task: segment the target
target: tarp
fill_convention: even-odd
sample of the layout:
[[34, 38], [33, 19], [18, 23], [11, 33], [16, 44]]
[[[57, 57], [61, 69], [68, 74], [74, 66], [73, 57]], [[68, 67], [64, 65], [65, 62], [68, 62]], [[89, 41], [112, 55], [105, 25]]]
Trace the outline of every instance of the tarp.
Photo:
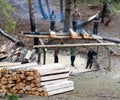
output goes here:
[[48, 17], [43, 8], [41, 0], [38, 0], [39, 7], [41, 14], [42, 15], [44, 19], [48, 19]]

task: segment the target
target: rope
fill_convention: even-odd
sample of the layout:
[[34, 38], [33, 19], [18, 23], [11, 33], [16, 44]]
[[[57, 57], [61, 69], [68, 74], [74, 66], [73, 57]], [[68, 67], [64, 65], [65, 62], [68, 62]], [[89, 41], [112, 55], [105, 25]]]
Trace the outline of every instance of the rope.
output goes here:
[[44, 10], [42, 6], [42, 4], [41, 0], [38, 0], [39, 7], [41, 14], [42, 15], [44, 19], [48, 19], [48, 17]]

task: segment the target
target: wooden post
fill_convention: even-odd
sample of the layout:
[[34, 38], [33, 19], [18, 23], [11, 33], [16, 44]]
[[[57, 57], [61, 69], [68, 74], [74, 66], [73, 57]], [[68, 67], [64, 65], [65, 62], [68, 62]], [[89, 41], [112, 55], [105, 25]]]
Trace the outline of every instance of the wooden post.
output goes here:
[[109, 71], [110, 73], [111, 69], [111, 52], [108, 48], [108, 67], [106, 68], [108, 72]]
[[96, 53], [97, 53], [95, 61], [96, 64], [95, 67], [97, 70], [101, 68], [100, 67], [98, 61], [98, 56], [99, 46], [97, 46], [97, 48]]
[[41, 49], [39, 47], [38, 52], [38, 64], [42, 63], [41, 62]]
[[96, 59], [98, 62], [98, 56], [99, 46], [97, 46], [97, 54]]
[[43, 49], [43, 63], [45, 66], [46, 62], [46, 51], [44, 47]]

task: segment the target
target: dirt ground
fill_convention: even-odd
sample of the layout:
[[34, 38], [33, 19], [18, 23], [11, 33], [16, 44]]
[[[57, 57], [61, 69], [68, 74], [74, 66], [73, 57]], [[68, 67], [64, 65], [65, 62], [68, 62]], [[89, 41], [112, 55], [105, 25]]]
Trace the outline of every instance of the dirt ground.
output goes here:
[[[109, 72], [104, 68], [108, 67], [108, 60], [107, 51], [103, 48], [105, 47], [101, 47], [100, 49], [99, 47], [99, 52], [98, 57], [99, 55], [98, 62], [99, 63], [101, 69], [97, 71], [92, 71], [84, 72], [84, 73], [81, 71], [88, 71], [85, 69], [86, 61], [86, 54], [80, 53], [78, 52], [76, 56], [75, 64], [75, 68], [74, 68], [70, 66], [70, 62], [69, 49], [66, 53], [65, 49], [64, 51], [60, 51], [59, 58], [59, 62], [66, 65], [66, 67], [70, 68], [70, 80], [73, 80], [74, 82], [74, 91], [72, 91], [65, 93], [48, 97], [43, 97], [26, 95], [18, 100], [120, 100], [120, 56], [114, 56], [112, 56], [111, 68], [111, 72]], [[119, 15], [112, 17], [112, 22], [110, 23], [108, 27], [104, 27], [103, 23], [102, 25], [101, 23], [98, 30], [99, 34], [99, 35], [111, 37], [118, 38], [120, 39], [120, 15]], [[49, 51], [48, 49], [47, 54], [47, 64], [49, 63], [53, 63], [53, 51]], [[22, 29], [23, 31], [28, 29], [29, 30], [25, 22], [24, 25], [23, 25], [22, 21], [20, 22], [18, 26], [19, 28], [18, 32], [20, 32]], [[113, 47], [117, 52], [118, 55], [119, 55], [120, 51], [120, 47]], [[93, 25], [93, 23], [91, 23], [88, 27], [90, 31], [92, 31]], [[0, 98], [0, 100], [7, 100], [4, 98]], [[92, 69], [96, 68], [95, 67], [95, 65], [94, 65]], [[21, 26], [26, 26], [24, 28]], [[38, 27], [38, 30], [41, 30], [41, 28], [39, 29]], [[80, 49], [82, 48], [77, 48]], [[19, 27], [20, 26], [22, 27]]]
[[[107, 59], [104, 59], [104, 60], [106, 63], [101, 63], [100, 68], [101, 66], [101, 69], [97, 71], [92, 71], [94, 68], [95, 70], [95, 65], [92, 66], [92, 70], [91, 71], [86, 69], [85, 70], [86, 60], [86, 56], [81, 54], [77, 55], [75, 61], [75, 68], [71, 67], [70, 64], [70, 60], [69, 51], [67, 55], [64, 54], [64, 51], [62, 55], [60, 50], [59, 58], [59, 62], [66, 65], [66, 67], [70, 68], [70, 80], [74, 81], [74, 91], [72, 91], [56, 95], [48, 97], [44, 97], [34, 96], [26, 95], [18, 100], [120, 100], [120, 70], [119, 63], [120, 57], [114, 58], [111, 65], [111, 72], [108, 72], [105, 68], [106, 64], [107, 66]], [[53, 52], [51, 51], [47, 51], [47, 64], [52, 63], [53, 63], [54, 59], [53, 56]], [[0, 100], [5, 100], [4, 98], [0, 98]], [[88, 71], [86, 72], [80, 72], [82, 71]]]

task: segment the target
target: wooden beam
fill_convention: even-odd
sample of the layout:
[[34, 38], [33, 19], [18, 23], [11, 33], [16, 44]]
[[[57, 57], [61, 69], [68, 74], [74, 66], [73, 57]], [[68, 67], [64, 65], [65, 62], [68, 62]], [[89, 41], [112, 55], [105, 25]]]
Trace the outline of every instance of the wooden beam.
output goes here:
[[62, 73], [64, 74], [51, 75], [45, 76], [41, 76], [41, 81], [46, 81], [58, 79], [65, 78], [69, 77], [69, 73]]
[[46, 70], [41, 70], [37, 71], [39, 72], [41, 76], [46, 75], [50, 75], [63, 73], [69, 73], [69, 68], [64, 68], [66, 69], [53, 70], [50, 71]]
[[65, 67], [65, 65], [59, 63], [55, 63], [53, 64], [41, 65], [37, 65], [33, 67], [30, 67], [29, 66], [28, 71], [29, 69], [30, 68], [37, 70], [38, 72], [41, 71], [50, 71], [64, 69]]
[[11, 66], [21, 65], [21, 62], [9, 63], [11, 62], [0, 62], [0, 67], [4, 67]]
[[21, 69], [25, 68], [29, 67], [28, 68], [32, 66], [32, 67], [37, 65], [37, 63], [35, 62], [30, 62], [32, 63], [28, 63], [15, 66], [7, 67], [3, 67], [6, 68], [13, 70]]
[[94, 46], [115, 46], [117, 44], [115, 43], [86, 43], [82, 44], [66, 44], [60, 45], [62, 44], [54, 45], [34, 45], [34, 48], [50, 48], [63, 47], [81, 47]]
[[53, 84], [44, 86], [43, 89], [44, 91], [49, 92], [47, 91], [52, 91], [57, 90], [62, 88], [69, 87], [74, 85], [74, 82], [72, 81], [64, 81], [62, 82]]
[[[26, 37], [31, 38], [50, 38], [50, 35], [25, 35]], [[73, 38], [69, 35], [56, 35], [58, 36], [54, 37], [54, 39], [58, 39], [67, 38], [71, 38], [71, 39]], [[83, 39], [81, 38], [83, 37], [79, 36], [76, 38]], [[92, 38], [91, 37], [91, 39], [92, 39]]]
[[42, 82], [41, 81], [41, 86], [53, 84], [58, 83], [60, 83], [64, 81], [68, 81], [68, 78], [62, 78], [64, 79], [53, 80]]
[[74, 90], [74, 86], [69, 86], [71, 87], [62, 88], [57, 90], [51, 91], [44, 93], [44, 96], [49, 96], [61, 93], [70, 91]]

